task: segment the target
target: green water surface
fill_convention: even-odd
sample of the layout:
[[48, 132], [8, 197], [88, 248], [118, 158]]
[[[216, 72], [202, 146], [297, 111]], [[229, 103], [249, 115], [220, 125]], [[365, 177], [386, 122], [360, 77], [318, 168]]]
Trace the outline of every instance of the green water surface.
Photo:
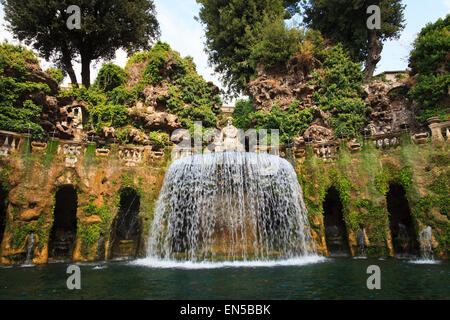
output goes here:
[[[213, 299], [229, 300], [242, 299], [273, 299], [277, 300], [324, 299], [450, 299], [450, 262], [442, 261], [436, 264], [414, 264], [407, 260], [347, 259], [327, 259], [326, 262], [299, 266], [251, 267], [204, 269], [154, 268], [146, 266], [137, 266], [127, 262], [78, 264], [81, 269], [81, 290], [68, 290], [66, 284], [67, 276], [66, 271], [68, 264], [54, 264], [30, 267], [0, 267], [0, 299], [168, 299], [193, 300]], [[367, 290], [366, 281], [369, 276], [366, 272], [369, 265], [378, 265], [381, 270], [381, 290]]]

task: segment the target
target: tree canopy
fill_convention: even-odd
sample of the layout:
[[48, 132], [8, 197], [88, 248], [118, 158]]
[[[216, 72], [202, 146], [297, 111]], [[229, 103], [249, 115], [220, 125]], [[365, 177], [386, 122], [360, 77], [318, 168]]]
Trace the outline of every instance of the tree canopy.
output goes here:
[[[405, 7], [400, 0], [302, 0], [300, 4], [305, 24], [309, 27], [321, 32], [324, 37], [330, 40], [335, 44], [342, 43], [351, 56], [354, 61], [365, 62], [365, 78], [368, 79], [373, 75], [376, 65], [381, 58], [382, 42], [391, 39], [398, 39], [402, 30], [404, 29], [404, 11]], [[367, 26], [367, 21], [370, 15], [367, 14], [367, 8], [371, 5], [378, 5], [381, 10], [381, 29], [377, 30], [369, 30]]]
[[[116, 49], [122, 48], [130, 54], [142, 49], [148, 49], [153, 41], [159, 37], [159, 25], [156, 17], [154, 4], [152, 0], [113, 0], [107, 1], [95, 0], [2, 0], [5, 12], [5, 19], [9, 24], [8, 28], [18, 39], [33, 47], [42, 56], [47, 60], [51, 59], [68, 73], [73, 83], [78, 83], [72, 67], [72, 62], [80, 57], [82, 66], [82, 82], [85, 87], [90, 87], [90, 63], [99, 59], [110, 60], [115, 56]], [[68, 30], [67, 21], [71, 14], [65, 11], [71, 5], [77, 5], [81, 10], [81, 29]]]
[[229, 93], [240, 93], [244, 88], [246, 84], [254, 73], [254, 69], [250, 62], [250, 57], [252, 50], [262, 39], [262, 31], [267, 23], [270, 21], [282, 20], [285, 16], [285, 9], [282, 0], [197, 0], [201, 5], [199, 16], [201, 22], [205, 27], [206, 39], [206, 49], [209, 56], [209, 62], [215, 67], [215, 71], [221, 75], [224, 83], [229, 89]]
[[410, 58], [411, 73], [415, 78], [415, 83], [410, 92], [411, 98], [418, 103], [418, 119], [424, 123], [429, 117], [439, 116], [443, 118], [448, 118], [450, 100], [448, 91], [450, 86], [450, 15], [447, 15], [445, 19], [439, 19], [435, 23], [431, 23], [422, 29], [414, 43]]

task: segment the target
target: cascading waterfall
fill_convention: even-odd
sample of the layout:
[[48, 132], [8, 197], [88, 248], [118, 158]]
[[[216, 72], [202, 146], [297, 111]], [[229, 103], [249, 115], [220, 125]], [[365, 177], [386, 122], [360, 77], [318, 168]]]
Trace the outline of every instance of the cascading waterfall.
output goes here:
[[189, 156], [175, 161], [168, 170], [155, 210], [155, 215], [148, 243], [148, 257], [168, 260], [201, 261], [210, 261], [225, 260], [229, 261], [252, 260], [286, 259], [306, 256], [315, 252], [307, 217], [307, 212], [295, 171], [289, 162], [279, 157], [265, 154], [230, 152]]

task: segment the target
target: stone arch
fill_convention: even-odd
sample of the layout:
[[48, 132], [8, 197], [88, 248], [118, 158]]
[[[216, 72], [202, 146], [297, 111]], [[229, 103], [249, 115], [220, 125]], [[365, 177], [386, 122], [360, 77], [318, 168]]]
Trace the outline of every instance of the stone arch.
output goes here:
[[71, 260], [72, 258], [75, 247], [75, 243], [77, 232], [77, 217], [78, 197], [77, 192], [74, 186], [70, 184], [58, 187], [55, 196], [54, 219], [52, 228], [50, 233], [49, 244], [49, 259], [58, 260]]
[[331, 255], [349, 255], [351, 254], [349, 246], [347, 230], [343, 215], [343, 205], [340, 198], [338, 190], [332, 185], [327, 191], [323, 204], [324, 227], [325, 231], [325, 238], [328, 251]]
[[389, 191], [386, 196], [387, 206], [389, 214], [389, 222], [392, 242], [395, 255], [404, 255], [413, 254], [415, 255], [419, 253], [419, 245], [408, 201], [406, 197], [406, 192], [402, 185], [395, 183], [389, 183]]
[[8, 194], [8, 190], [6, 190], [0, 183], [0, 247], [2, 242], [5, 231], [7, 218], [7, 208]]
[[135, 258], [140, 244], [141, 226], [141, 221], [139, 216], [140, 206], [140, 196], [135, 189], [127, 187], [121, 189], [119, 194], [120, 200], [119, 209], [112, 225], [111, 250], [110, 258], [124, 259]]

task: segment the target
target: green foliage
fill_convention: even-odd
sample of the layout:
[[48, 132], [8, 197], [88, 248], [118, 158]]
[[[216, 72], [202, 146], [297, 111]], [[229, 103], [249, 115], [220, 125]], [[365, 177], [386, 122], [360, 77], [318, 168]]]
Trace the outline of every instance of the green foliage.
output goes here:
[[114, 88], [112, 91], [107, 93], [109, 98], [110, 102], [115, 105], [125, 105], [129, 106], [133, 104], [132, 103], [136, 101], [137, 99], [138, 94], [136, 90], [128, 89], [124, 87], [126, 86], [121, 86]]
[[196, 67], [191, 57], [182, 58], [177, 52], [173, 51], [167, 43], [159, 42], [148, 52], [140, 53], [130, 58], [126, 68], [130, 68], [133, 63], [147, 63], [142, 75], [144, 80], [135, 87], [136, 96], [140, 96], [146, 85], [161, 85], [163, 81], [168, 88], [167, 94], [158, 97], [160, 103], [166, 106], [168, 112], [178, 115], [183, 127], [193, 132], [194, 121], [202, 121], [203, 127], [207, 128], [216, 127], [221, 110], [217, 106], [221, 105], [220, 97], [216, 88], [202, 78], [196, 71]]
[[206, 42], [206, 46], [209, 57], [209, 61], [215, 68], [216, 73], [223, 75], [223, 80], [228, 89], [228, 93], [238, 93], [242, 91], [255, 71], [250, 60], [250, 55], [257, 44], [261, 42], [266, 21], [278, 21], [285, 16], [285, 9], [281, 0], [235, 0], [227, 1], [205, 0], [196, 0], [201, 5], [199, 17], [201, 23], [205, 26]]
[[95, 84], [99, 89], [105, 92], [109, 92], [120, 86], [124, 85], [127, 80], [127, 73], [120, 67], [112, 63], [105, 63], [101, 68], [96, 79]]
[[409, 92], [413, 100], [418, 101], [420, 110], [417, 119], [425, 124], [428, 118], [438, 116], [443, 120], [447, 120], [449, 116], [450, 110], [449, 106], [445, 102], [444, 98], [448, 97], [448, 89], [450, 86], [450, 73], [440, 75], [428, 74], [420, 74], [416, 79], [416, 84]]
[[0, 129], [15, 132], [27, 132], [29, 128], [35, 138], [43, 138], [45, 132], [39, 123], [42, 110], [42, 106], [32, 100], [33, 95], [40, 92], [49, 93], [50, 89], [47, 84], [27, 81], [27, 64], [33, 63], [37, 63], [37, 59], [33, 52], [24, 48], [25, 47], [11, 45], [7, 43], [1, 43], [0, 48]]
[[[104, 126], [119, 128], [126, 125], [130, 122], [128, 108], [122, 104], [112, 104], [112, 102], [105, 93], [95, 86], [93, 86], [88, 89], [84, 88], [76, 88], [68, 90], [63, 90], [60, 92], [60, 96], [67, 97], [71, 97], [79, 101], [87, 103], [87, 111], [90, 116], [90, 123], [98, 133], [101, 132]], [[111, 91], [116, 93], [119, 87]]]
[[101, 132], [104, 127], [121, 127], [126, 125], [129, 121], [129, 114], [128, 110], [125, 106], [121, 105], [101, 104], [90, 108], [89, 112], [91, 117], [92, 122], [96, 131]]
[[152, 49], [148, 52], [147, 59], [147, 65], [143, 73], [143, 77], [146, 82], [155, 85], [161, 82], [163, 78], [162, 73], [162, 69], [165, 65], [170, 50], [170, 46], [166, 43], [158, 41]]
[[101, 223], [95, 223], [90, 225], [78, 223], [78, 235], [82, 240], [81, 252], [84, 257], [91, 257], [94, 253], [92, 249], [98, 241], [102, 235], [106, 237], [108, 236], [108, 230], [110, 223], [110, 213], [111, 211], [108, 205], [103, 205], [99, 207], [93, 204], [93, 200], [91, 197], [89, 204], [83, 208], [84, 216], [89, 216], [96, 215], [100, 217], [102, 221]]
[[401, 0], [377, 0], [365, 1], [343, 0], [304, 0], [301, 4], [304, 21], [307, 27], [320, 31], [324, 37], [331, 40], [333, 44], [341, 43], [349, 52], [353, 61], [360, 62], [366, 60], [369, 50], [368, 43], [367, 20], [369, 16], [366, 11], [369, 6], [373, 4], [378, 5], [381, 10], [381, 29], [377, 31], [377, 38], [381, 41], [394, 39], [398, 39], [405, 26], [404, 21], [404, 15], [405, 5], [403, 5]]
[[74, 88], [66, 90], [61, 90], [59, 95], [62, 97], [69, 97], [74, 99], [80, 102], [84, 102], [88, 105], [88, 109], [101, 104], [105, 104], [108, 102], [108, 98], [106, 94], [99, 89], [94, 86], [88, 89], [84, 87], [80, 88]]
[[273, 129], [280, 129], [280, 142], [285, 143], [299, 136], [300, 131], [307, 129], [314, 118], [313, 115], [313, 108], [301, 109], [298, 101], [293, 102], [285, 111], [276, 105], [272, 107], [270, 112], [265, 114], [261, 111], [254, 111], [250, 100], [239, 100], [236, 104], [235, 109], [233, 114], [234, 122], [233, 122], [236, 127], [246, 130], [252, 127], [256, 129], [264, 129], [268, 130]]
[[422, 29], [413, 45], [413, 49], [410, 54], [410, 62], [413, 73], [428, 74], [435, 73], [438, 68], [444, 66], [448, 73], [450, 69], [450, 60], [446, 57], [450, 49], [450, 15], [447, 15], [445, 19], [439, 19], [434, 23], [430, 23]]
[[36, 54], [32, 51], [20, 45], [13, 45], [6, 42], [0, 43], [0, 75], [7, 75], [11, 76], [13, 75], [20, 80], [24, 80], [24, 78], [27, 74], [27, 69], [26, 64], [35, 64], [39, 63]]
[[46, 225], [45, 216], [41, 215], [36, 222], [27, 223], [23, 224], [17, 224], [13, 229], [12, 236], [10, 240], [10, 246], [15, 250], [21, 249], [20, 248], [25, 245], [25, 241], [28, 235], [32, 233], [36, 234], [38, 236], [38, 240], [37, 244], [40, 249], [42, 249], [44, 245], [48, 242], [49, 234], [50, 229], [48, 225]]
[[450, 50], [450, 15], [447, 15], [445, 19], [440, 19], [433, 24], [429, 24], [422, 29], [414, 43], [414, 47], [410, 56], [410, 63], [412, 70], [412, 74], [419, 74], [415, 80], [415, 85], [411, 88], [410, 93], [411, 98], [419, 103], [419, 109], [418, 120], [424, 122], [431, 117], [438, 116], [444, 120], [448, 119], [450, 111], [448, 104], [448, 89], [450, 86], [450, 61], [448, 53]]
[[386, 195], [389, 191], [389, 185], [392, 183], [397, 183], [404, 187], [406, 191], [410, 190], [413, 183], [412, 169], [409, 167], [398, 168], [394, 165], [390, 163], [385, 163], [383, 166], [382, 172], [376, 175], [374, 183], [376, 188], [381, 194]]
[[163, 148], [164, 147], [169, 145], [170, 143], [170, 139], [168, 134], [167, 133], [159, 132], [150, 132], [149, 137], [152, 142], [155, 146]]
[[362, 81], [363, 77], [359, 64], [351, 61], [345, 53], [341, 45], [328, 48], [323, 52], [323, 73], [317, 72], [314, 73], [314, 83], [322, 89], [322, 92], [315, 92], [313, 96], [313, 102], [323, 110], [331, 112], [333, 116], [331, 117], [330, 121], [338, 136], [356, 136], [359, 131], [366, 122], [366, 115], [370, 109], [366, 105], [363, 99]]
[[120, 47], [130, 53], [149, 48], [152, 41], [159, 37], [159, 26], [156, 16], [155, 7], [152, 0], [111, 0], [107, 2], [100, 0], [85, 0], [76, 2], [82, 9], [82, 21], [80, 30], [71, 30], [66, 26], [71, 13], [66, 11], [69, 6], [74, 4], [73, 1], [65, 0], [57, 1], [37, 0], [30, 1], [24, 0], [4, 0], [5, 19], [9, 24], [9, 29], [18, 39], [35, 48], [45, 60], [53, 59], [56, 65], [62, 65], [66, 71], [73, 71], [72, 62], [80, 57], [83, 65], [82, 77], [85, 88], [90, 86], [89, 71], [90, 63], [99, 59], [111, 60]]
[[251, 127], [252, 121], [254, 118], [254, 111], [251, 99], [240, 99], [236, 101], [233, 113], [233, 125], [238, 128], [244, 129], [248, 129]]
[[295, 28], [290, 29], [286, 27], [282, 18], [274, 21], [267, 21], [265, 26], [262, 31], [262, 40], [251, 50], [250, 59], [250, 65], [255, 71], [258, 63], [263, 63], [266, 69], [278, 64], [282, 64], [299, 52], [301, 32]]
[[61, 85], [65, 78], [63, 72], [60, 68], [54, 67], [47, 69], [45, 72], [51, 76], [59, 85]]

